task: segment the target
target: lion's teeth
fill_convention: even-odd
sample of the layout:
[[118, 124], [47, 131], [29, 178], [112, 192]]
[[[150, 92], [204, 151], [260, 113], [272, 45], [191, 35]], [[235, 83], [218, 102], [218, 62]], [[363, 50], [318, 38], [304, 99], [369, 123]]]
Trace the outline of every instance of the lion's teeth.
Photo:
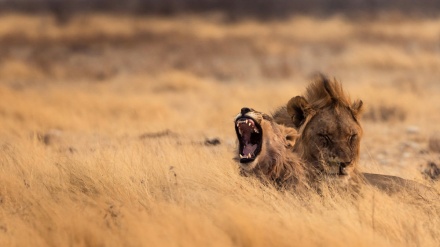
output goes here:
[[244, 156], [240, 154], [240, 158], [246, 158]]
[[239, 127], [239, 134], [242, 135], [242, 131]]
[[249, 152], [248, 157], [249, 158], [251, 158], [251, 154]]
[[247, 124], [250, 126], [253, 124], [249, 123]]
[[259, 133], [258, 129], [256, 128], [253, 130], [257, 133]]
[[245, 123], [248, 123], [248, 120], [246, 118]]

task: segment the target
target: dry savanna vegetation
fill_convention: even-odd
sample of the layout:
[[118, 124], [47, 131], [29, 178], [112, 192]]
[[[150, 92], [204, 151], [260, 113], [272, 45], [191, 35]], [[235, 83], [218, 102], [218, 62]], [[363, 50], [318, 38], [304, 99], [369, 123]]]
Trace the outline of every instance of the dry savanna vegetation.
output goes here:
[[226, 21], [221, 15], [179, 16], [170, 18], [95, 15], [78, 15], [63, 23], [57, 23], [52, 16], [9, 14], [0, 17], [0, 246], [437, 246], [440, 241], [440, 200], [405, 193], [390, 195], [366, 185], [357, 198], [330, 187], [320, 195], [313, 191], [297, 194], [264, 186], [254, 179], [239, 176], [237, 164], [232, 160], [235, 150], [234, 117], [244, 105], [269, 113], [303, 91], [312, 76], [318, 71], [340, 80], [353, 98], [362, 98], [366, 107], [363, 119], [364, 137], [361, 143], [361, 171], [403, 176], [440, 191], [439, 183], [424, 178], [420, 171], [427, 164], [439, 164], [440, 78], [440, 18], [411, 19], [401, 15], [388, 13], [372, 19], [337, 16], [322, 18], [302, 16], [264, 22], [244, 19], [234, 22]]

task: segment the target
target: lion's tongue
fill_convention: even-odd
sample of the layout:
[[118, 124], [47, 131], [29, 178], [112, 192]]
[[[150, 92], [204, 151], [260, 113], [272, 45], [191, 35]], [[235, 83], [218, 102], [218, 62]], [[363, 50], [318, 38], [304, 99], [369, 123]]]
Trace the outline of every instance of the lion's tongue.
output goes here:
[[243, 156], [248, 157], [249, 157], [249, 153], [251, 157], [252, 156], [253, 156], [255, 151], [257, 147], [257, 144], [251, 145], [253, 144], [248, 143], [246, 144], [245, 145], [243, 149]]
[[242, 155], [243, 156], [247, 158], [251, 158], [254, 154], [254, 153], [257, 148], [257, 144], [252, 144], [251, 141], [251, 135], [253, 131], [253, 121], [251, 120], [246, 120], [246, 122], [242, 121], [239, 125], [240, 132], [242, 140], [244, 144]]

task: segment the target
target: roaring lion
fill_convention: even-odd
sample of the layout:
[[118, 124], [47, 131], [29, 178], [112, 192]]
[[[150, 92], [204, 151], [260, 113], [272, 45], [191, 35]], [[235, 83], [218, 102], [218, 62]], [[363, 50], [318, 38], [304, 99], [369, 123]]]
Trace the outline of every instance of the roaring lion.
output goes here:
[[269, 115], [262, 113], [250, 108], [245, 107], [241, 109], [240, 113], [235, 117], [235, 128], [238, 140], [238, 152], [236, 158], [239, 162], [241, 174], [245, 176], [255, 176], [264, 182], [268, 182], [279, 188], [296, 188], [305, 184], [306, 170], [302, 163], [292, 149], [297, 138], [297, 131], [293, 128], [277, 124]]

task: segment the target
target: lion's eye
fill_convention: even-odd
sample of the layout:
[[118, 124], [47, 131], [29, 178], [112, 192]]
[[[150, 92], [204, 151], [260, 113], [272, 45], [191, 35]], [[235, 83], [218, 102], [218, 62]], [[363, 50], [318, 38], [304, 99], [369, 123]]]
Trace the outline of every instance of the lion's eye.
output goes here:
[[325, 134], [318, 134], [320, 137], [324, 145], [330, 145], [332, 142], [331, 138], [327, 135]]
[[357, 138], [357, 134], [354, 134], [350, 136], [348, 140], [350, 144], [353, 144], [354, 142]]

